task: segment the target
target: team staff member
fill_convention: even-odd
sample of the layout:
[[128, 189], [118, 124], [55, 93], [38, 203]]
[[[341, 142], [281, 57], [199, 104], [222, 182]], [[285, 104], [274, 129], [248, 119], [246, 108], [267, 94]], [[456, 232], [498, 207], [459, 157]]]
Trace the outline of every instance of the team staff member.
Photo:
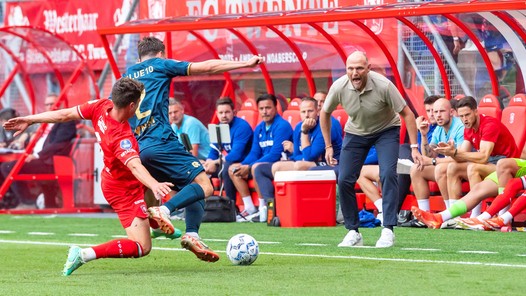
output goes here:
[[346, 60], [346, 74], [333, 83], [330, 89], [321, 113], [320, 122], [326, 148], [326, 159], [329, 165], [335, 164], [333, 148], [331, 144], [331, 121], [330, 116], [339, 103], [343, 106], [349, 116], [348, 120], [344, 129], [345, 133], [340, 156], [340, 171], [338, 181], [340, 193], [340, 200], [346, 228], [349, 232], [338, 246], [347, 247], [363, 245], [362, 235], [358, 232], [359, 222], [356, 195], [354, 188], [369, 149], [374, 145], [377, 149], [380, 169], [380, 177], [383, 187], [383, 205], [384, 217], [382, 233], [376, 244], [377, 247], [390, 247], [394, 245], [394, 238], [393, 227], [397, 224], [398, 188], [396, 168], [398, 157], [400, 130], [400, 116], [404, 119], [409, 135], [412, 151], [412, 156], [416, 165], [420, 166], [422, 158], [418, 150], [416, 124], [414, 115], [394, 85], [385, 77], [370, 70], [370, 65], [364, 52], [355, 51]]
[[[148, 255], [151, 249], [150, 226], [147, 218], [152, 215], [152, 207], [147, 211], [144, 199], [144, 185], [151, 189], [157, 199], [169, 193], [173, 184], [165, 182], [159, 183], [152, 177], [141, 163], [138, 153], [138, 146], [127, 121], [135, 112], [144, 87], [141, 83], [128, 78], [124, 78], [116, 82], [112, 90], [112, 100], [104, 99], [93, 101], [71, 108], [11, 119], [3, 125], [7, 129], [18, 130], [16, 134], [21, 133], [33, 123], [42, 122], [51, 123], [87, 119], [92, 120], [95, 133], [103, 151], [105, 168], [102, 173], [102, 190], [108, 202], [118, 215], [119, 219], [127, 234], [128, 238], [116, 239], [97, 246], [83, 249], [77, 246], [70, 247], [63, 274], [67, 276], [88, 261], [103, 258], [135, 258]], [[168, 216], [160, 216], [159, 224], [168, 235], [175, 231]]]
[[[224, 160], [221, 176], [227, 196], [232, 200], [236, 200], [236, 190], [234, 185], [229, 176], [228, 170], [231, 164], [242, 161], [247, 156], [251, 149], [253, 133], [251, 126], [242, 118], [235, 116], [235, 112], [234, 103], [230, 97], [222, 97], [216, 103], [216, 114], [220, 124], [228, 124], [230, 133], [230, 143], [223, 143], [222, 148], [226, 156], [221, 156]], [[212, 174], [216, 173], [219, 166], [219, 152], [215, 149], [211, 149], [206, 161], [203, 165], [207, 174]], [[217, 147], [217, 144], [213, 144]]]

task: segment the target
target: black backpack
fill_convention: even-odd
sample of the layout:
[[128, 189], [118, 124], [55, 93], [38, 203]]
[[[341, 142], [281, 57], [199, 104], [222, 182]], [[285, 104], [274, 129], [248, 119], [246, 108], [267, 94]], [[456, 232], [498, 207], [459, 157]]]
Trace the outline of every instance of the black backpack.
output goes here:
[[202, 222], [236, 222], [236, 209], [235, 202], [225, 197], [217, 196], [209, 196], [205, 201], [205, 211]]

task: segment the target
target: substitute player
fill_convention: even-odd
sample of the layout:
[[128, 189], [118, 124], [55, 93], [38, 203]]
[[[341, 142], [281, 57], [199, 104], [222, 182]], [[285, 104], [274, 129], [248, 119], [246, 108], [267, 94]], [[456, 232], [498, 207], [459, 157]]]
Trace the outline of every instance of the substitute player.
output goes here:
[[[17, 130], [15, 135], [21, 133], [32, 124], [40, 122], [53, 123], [84, 119], [92, 120], [95, 134], [103, 152], [105, 166], [102, 173], [102, 190], [105, 198], [118, 215], [119, 219], [127, 234], [127, 238], [116, 239], [94, 247], [81, 249], [77, 246], [70, 246], [68, 257], [64, 267], [63, 273], [66, 277], [85, 263], [95, 259], [106, 258], [136, 258], [148, 255], [151, 249], [150, 224], [155, 228], [160, 226], [163, 231], [168, 234], [174, 234], [174, 228], [170, 221], [168, 216], [157, 213], [158, 209], [151, 208], [147, 210], [144, 200], [144, 185], [152, 190], [156, 198], [160, 199], [171, 191], [172, 183], [165, 182], [159, 183], [152, 177], [141, 163], [138, 153], [138, 145], [127, 121], [135, 112], [144, 87], [142, 83], [128, 78], [123, 78], [115, 83], [112, 90], [112, 100], [104, 99], [89, 102], [72, 108], [46, 112], [39, 114], [14, 118], [3, 124], [5, 129]], [[154, 223], [149, 223], [148, 217], [154, 218]]]
[[165, 46], [162, 41], [154, 37], [146, 37], [138, 43], [139, 63], [129, 67], [123, 76], [135, 79], [145, 84], [145, 96], [141, 101], [134, 117], [129, 120], [139, 144], [141, 160], [150, 173], [158, 180], [173, 182], [178, 193], [158, 209], [167, 215], [185, 207], [186, 234], [181, 238], [181, 245], [192, 252], [202, 261], [215, 262], [220, 257], [201, 241], [198, 234], [204, 212], [204, 199], [213, 193], [213, 187], [199, 160], [185, 150], [170, 125], [168, 118], [168, 95], [171, 82], [173, 77], [201, 74], [220, 73], [231, 70], [242, 68], [253, 67], [262, 61], [262, 56], [255, 56], [246, 61], [209, 60], [195, 63], [165, 59]]

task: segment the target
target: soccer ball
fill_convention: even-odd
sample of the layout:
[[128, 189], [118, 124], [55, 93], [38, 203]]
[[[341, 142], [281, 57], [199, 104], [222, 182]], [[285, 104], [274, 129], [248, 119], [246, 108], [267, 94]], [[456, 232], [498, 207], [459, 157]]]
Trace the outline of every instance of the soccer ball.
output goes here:
[[230, 261], [235, 265], [249, 265], [253, 263], [257, 258], [259, 254], [259, 247], [257, 241], [251, 236], [247, 234], [237, 234], [230, 239], [227, 245], [226, 253]]

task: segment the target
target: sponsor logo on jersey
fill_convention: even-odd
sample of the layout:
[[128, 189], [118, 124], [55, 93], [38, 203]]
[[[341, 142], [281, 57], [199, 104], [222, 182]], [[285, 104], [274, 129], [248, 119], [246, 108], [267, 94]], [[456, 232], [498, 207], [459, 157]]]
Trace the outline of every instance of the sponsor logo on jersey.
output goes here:
[[121, 140], [120, 145], [121, 148], [125, 150], [128, 150], [132, 148], [132, 144], [130, 140], [128, 139], [123, 139], [125, 140]]
[[259, 144], [261, 148], [269, 147], [273, 146], [273, 140], [267, 140], [265, 141], [260, 141]]
[[192, 166], [194, 166], [196, 168], [200, 166], [200, 163], [198, 162], [194, 162], [196, 161], [192, 162]]

